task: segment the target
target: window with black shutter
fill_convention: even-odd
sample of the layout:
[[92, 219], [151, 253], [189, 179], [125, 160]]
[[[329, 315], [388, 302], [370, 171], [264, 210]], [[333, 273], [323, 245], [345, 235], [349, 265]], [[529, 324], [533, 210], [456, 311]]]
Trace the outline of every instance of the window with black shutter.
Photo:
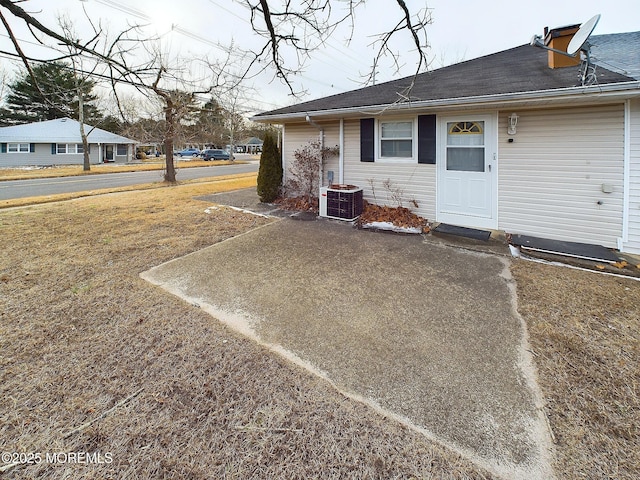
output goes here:
[[[414, 140], [413, 127], [415, 120], [381, 120], [377, 122], [372, 118], [360, 119], [360, 162], [376, 162], [376, 135], [375, 129], [379, 128], [378, 160], [392, 162], [396, 161], [405, 163], [413, 158], [413, 144]], [[419, 115], [417, 119], [417, 163], [422, 164], [436, 164], [436, 115]]]

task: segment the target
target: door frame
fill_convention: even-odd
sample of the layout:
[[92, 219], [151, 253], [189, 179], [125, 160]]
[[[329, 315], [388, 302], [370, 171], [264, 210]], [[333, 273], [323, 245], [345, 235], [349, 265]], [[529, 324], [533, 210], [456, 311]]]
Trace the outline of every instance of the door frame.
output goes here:
[[[436, 135], [438, 139], [436, 157], [437, 172], [436, 177], [436, 221], [461, 226], [494, 229], [498, 229], [498, 111], [493, 112], [449, 114], [445, 116], [438, 116]], [[485, 167], [491, 171], [489, 177], [491, 184], [490, 203], [490, 213], [488, 217], [474, 215], [459, 214], [441, 211], [441, 199], [444, 194], [443, 189], [446, 172], [447, 123], [462, 121], [479, 121], [485, 121]]]
[[[104, 154], [103, 159], [104, 163], [110, 162], [109, 163], [115, 162], [116, 149], [114, 144], [104, 144], [103, 146], [104, 150]], [[111, 159], [108, 158], [108, 154], [109, 148], [111, 151]]]

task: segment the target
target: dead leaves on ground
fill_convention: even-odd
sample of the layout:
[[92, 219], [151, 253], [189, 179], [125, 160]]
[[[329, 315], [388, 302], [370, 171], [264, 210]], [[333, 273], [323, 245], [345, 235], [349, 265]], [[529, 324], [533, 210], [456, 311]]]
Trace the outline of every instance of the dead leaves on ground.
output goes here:
[[364, 224], [376, 222], [389, 222], [396, 226], [406, 228], [422, 228], [424, 230], [428, 225], [427, 220], [419, 216], [412, 212], [407, 208], [403, 207], [392, 207], [376, 205], [365, 201], [363, 211], [360, 217], [360, 223]]

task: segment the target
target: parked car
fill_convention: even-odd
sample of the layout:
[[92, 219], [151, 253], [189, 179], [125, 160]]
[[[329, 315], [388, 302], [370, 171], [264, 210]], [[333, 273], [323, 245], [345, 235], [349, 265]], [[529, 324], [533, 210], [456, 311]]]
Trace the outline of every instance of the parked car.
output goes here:
[[207, 161], [212, 160], [229, 160], [230, 158], [229, 153], [223, 150], [215, 149], [209, 149], [203, 151], [201, 155], [203, 160]]
[[188, 148], [174, 154], [179, 157], [196, 157], [200, 154], [200, 150], [196, 148]]

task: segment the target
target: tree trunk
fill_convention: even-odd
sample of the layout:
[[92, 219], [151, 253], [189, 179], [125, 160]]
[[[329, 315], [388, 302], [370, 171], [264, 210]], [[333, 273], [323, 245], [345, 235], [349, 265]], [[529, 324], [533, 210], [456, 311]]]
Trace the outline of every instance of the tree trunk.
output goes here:
[[164, 97], [166, 104], [165, 113], [165, 117], [167, 128], [165, 139], [165, 149], [166, 159], [165, 163], [166, 167], [166, 171], [164, 177], [165, 181], [172, 183], [176, 183], [176, 174], [173, 156], [174, 140], [175, 130], [173, 110], [173, 102], [169, 96]]
[[81, 139], [83, 147], [83, 171], [90, 171], [90, 163], [89, 148], [87, 136], [84, 127], [84, 107], [83, 94], [79, 86], [77, 90], [78, 98], [78, 118], [80, 127], [80, 131]]

